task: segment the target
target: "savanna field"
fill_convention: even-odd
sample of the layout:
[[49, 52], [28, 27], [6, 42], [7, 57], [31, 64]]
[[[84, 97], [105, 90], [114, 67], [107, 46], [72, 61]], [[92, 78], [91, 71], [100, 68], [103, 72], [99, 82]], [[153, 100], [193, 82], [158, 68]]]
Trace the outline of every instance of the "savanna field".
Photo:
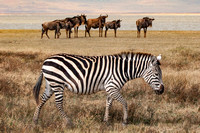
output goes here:
[[[76, 133], [83, 132], [116, 132], [133, 133], [137, 132], [146, 133], [157, 133], [161, 132], [168, 133], [186, 133], [190, 132], [195, 133], [200, 133], [200, 31], [147, 31], [147, 38], [143, 38], [143, 30], [140, 38], [136, 38], [136, 31], [117, 31], [117, 38], [114, 38], [113, 31], [108, 31], [108, 38], [98, 37], [98, 31], [91, 30], [91, 37], [84, 38], [84, 31], [79, 31], [79, 38], [73, 38], [73, 33], [71, 39], [66, 39], [64, 30], [62, 30], [60, 39], [54, 39], [54, 31], [49, 31], [50, 40], [44, 35], [44, 39], [40, 39], [41, 34], [41, 30], [0, 30], [0, 124], [0, 132], [24, 132], [39, 133], [48, 132], [52, 133], [63, 132], [67, 133], [70, 132]], [[152, 89], [141, 79], [136, 79], [128, 82], [123, 88], [121, 92], [128, 103], [128, 125], [125, 127], [122, 126], [122, 121], [123, 113], [121, 104], [115, 101], [110, 111], [110, 123], [108, 125], [103, 122], [106, 100], [106, 92], [101, 92], [91, 95], [77, 95], [65, 90], [64, 99], [64, 109], [73, 121], [75, 127], [70, 129], [64, 125], [64, 122], [57, 109], [54, 100], [54, 95], [42, 108], [37, 126], [33, 124], [32, 119], [36, 106], [35, 100], [33, 96], [33, 88], [39, 76], [42, 64], [45, 59], [51, 55], [59, 53], [66, 53], [82, 55], [103, 55], [120, 53], [125, 51], [150, 53], [154, 55], [162, 54], [161, 67], [163, 75], [163, 80], [165, 87], [165, 92], [161, 95], [156, 95]], [[45, 90], [43, 85], [40, 94]]]

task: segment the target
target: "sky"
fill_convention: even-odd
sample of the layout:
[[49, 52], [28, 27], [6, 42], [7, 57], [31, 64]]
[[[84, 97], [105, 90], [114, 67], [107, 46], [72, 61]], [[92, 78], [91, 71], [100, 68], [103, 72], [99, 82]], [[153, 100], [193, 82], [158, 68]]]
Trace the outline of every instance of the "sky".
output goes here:
[[0, 0], [0, 14], [7, 13], [80, 13], [114, 13], [200, 13], [200, 0]]

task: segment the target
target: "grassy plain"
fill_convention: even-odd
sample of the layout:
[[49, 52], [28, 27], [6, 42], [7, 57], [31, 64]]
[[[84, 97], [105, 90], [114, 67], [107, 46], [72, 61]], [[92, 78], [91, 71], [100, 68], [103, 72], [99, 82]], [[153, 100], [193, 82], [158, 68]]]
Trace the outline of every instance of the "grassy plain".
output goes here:
[[[143, 32], [140, 38], [136, 38], [136, 31], [118, 31], [117, 38], [113, 38], [113, 31], [108, 31], [108, 38], [98, 38], [98, 31], [91, 31], [91, 37], [84, 38], [84, 31], [79, 31], [79, 38], [66, 39], [63, 31], [60, 39], [54, 39], [53, 32], [49, 31], [50, 40], [46, 36], [40, 40], [41, 30], [0, 30], [0, 122], [0, 132], [143, 132], [148, 133], [167, 132], [178, 132], [182, 133], [193, 132], [200, 133], [200, 31], [147, 31], [147, 38], [143, 38]], [[129, 111], [129, 115], [128, 119], [129, 125], [125, 128], [121, 125], [122, 117], [122, 106], [115, 101], [112, 107], [110, 114], [111, 118], [109, 127], [102, 122], [104, 113], [106, 94], [105, 92], [99, 92], [96, 94], [87, 96], [81, 95], [76, 95], [66, 91], [64, 99], [64, 108], [68, 115], [72, 118], [75, 125], [75, 129], [69, 129], [63, 125], [63, 121], [56, 108], [54, 101], [54, 96], [46, 103], [41, 112], [38, 125], [36, 126], [31, 122], [36, 105], [32, 92], [33, 87], [39, 75], [42, 63], [45, 58], [53, 54], [62, 53], [67, 53], [85, 55], [102, 55], [119, 53], [124, 51], [130, 51], [150, 53], [154, 55], [162, 54], [161, 68], [163, 72], [163, 81], [165, 85], [165, 90], [164, 94], [160, 96], [156, 95], [148, 85], [141, 79], [136, 79], [129, 82], [122, 88], [122, 93], [128, 103]]]

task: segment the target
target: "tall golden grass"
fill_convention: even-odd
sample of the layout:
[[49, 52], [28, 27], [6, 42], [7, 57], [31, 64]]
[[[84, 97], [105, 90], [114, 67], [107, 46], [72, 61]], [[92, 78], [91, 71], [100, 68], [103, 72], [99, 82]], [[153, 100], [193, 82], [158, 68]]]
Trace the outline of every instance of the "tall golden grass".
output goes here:
[[[98, 38], [98, 31], [91, 31], [91, 37], [84, 38], [84, 31], [79, 31], [79, 38], [66, 39], [63, 31], [60, 39], [53, 39], [53, 32], [49, 32], [51, 39], [40, 39], [40, 30], [0, 30], [0, 122], [0, 131], [3, 132], [144, 132], [148, 133], [153, 132], [200, 132], [200, 41], [200, 31], [148, 31], [147, 38], [136, 38], [136, 31], [117, 31], [117, 38], [114, 38], [113, 31], [108, 31], [108, 38]], [[123, 96], [127, 100], [129, 109], [128, 125], [125, 129], [121, 124], [122, 118], [122, 106], [115, 101], [110, 112], [110, 125], [104, 125], [103, 120], [105, 106], [106, 92], [101, 92], [88, 96], [82, 95], [76, 95], [66, 91], [64, 99], [64, 108], [66, 112], [73, 120], [76, 128], [69, 129], [63, 125], [63, 121], [56, 108], [53, 96], [42, 109], [39, 119], [39, 124], [35, 125], [31, 122], [36, 105], [32, 92], [33, 87], [39, 75], [43, 60], [50, 55], [60, 53], [67, 53], [85, 55], [96, 55], [115, 54], [124, 51], [130, 51], [150, 53], [155, 55], [162, 54], [161, 68], [163, 72], [163, 81], [165, 86], [165, 90], [164, 94], [160, 96], [156, 95], [148, 85], [141, 79], [137, 79], [130, 81], [123, 87], [122, 92]]]

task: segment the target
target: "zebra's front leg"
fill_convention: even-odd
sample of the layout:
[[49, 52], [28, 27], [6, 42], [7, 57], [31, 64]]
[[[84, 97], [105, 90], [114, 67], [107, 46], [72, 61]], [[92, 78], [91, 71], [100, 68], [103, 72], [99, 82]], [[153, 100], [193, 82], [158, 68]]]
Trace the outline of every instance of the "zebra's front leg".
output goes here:
[[127, 103], [125, 99], [124, 101], [124, 99], [121, 95], [120, 93], [120, 95], [116, 100], [122, 104], [123, 106], [123, 114], [124, 112], [123, 121], [123, 125], [127, 125], [128, 111]]
[[73, 124], [71, 120], [66, 114], [64, 111], [63, 106], [63, 89], [57, 89], [55, 92], [55, 100], [57, 108], [59, 111], [61, 115], [64, 119], [67, 125], [71, 127], [73, 127]]
[[104, 118], [104, 122], [108, 123], [109, 117], [109, 111], [112, 105], [112, 101], [113, 101], [112, 97], [108, 96], [107, 97], [106, 102], [106, 106]]
[[127, 112], [128, 109], [126, 100], [123, 98], [118, 89], [109, 89], [111, 90], [108, 89], [107, 91], [110, 97], [112, 97], [112, 99], [116, 100], [122, 104], [123, 106], [123, 115], [124, 113], [123, 120], [123, 125], [126, 125], [127, 124], [128, 110]]

